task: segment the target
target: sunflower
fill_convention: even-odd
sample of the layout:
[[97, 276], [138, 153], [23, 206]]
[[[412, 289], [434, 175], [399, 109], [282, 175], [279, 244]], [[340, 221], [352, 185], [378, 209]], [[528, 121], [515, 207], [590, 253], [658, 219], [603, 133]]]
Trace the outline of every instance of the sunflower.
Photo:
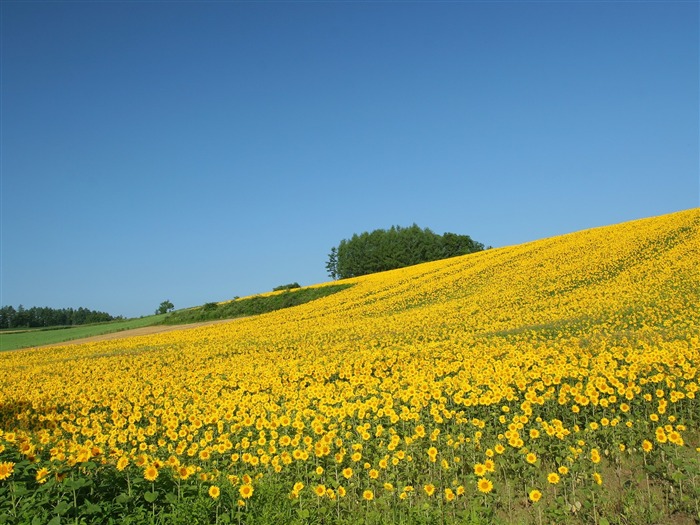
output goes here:
[[209, 489], [208, 493], [211, 498], [213, 499], [217, 499], [220, 495], [220, 490], [218, 486], [214, 485], [211, 485]]
[[542, 494], [539, 490], [535, 489], [531, 491], [530, 490], [529, 496], [528, 494], [530, 500], [534, 503], [538, 502], [541, 498]]
[[535, 453], [530, 452], [530, 453], [527, 454], [525, 459], [528, 463], [532, 464], [536, 463], [537, 459], [537, 457]]
[[474, 474], [479, 477], [483, 477], [487, 471], [487, 467], [483, 464], [479, 463], [474, 466]]
[[314, 491], [317, 497], [323, 497], [326, 493], [326, 487], [322, 484], [320, 484], [315, 487]]
[[254, 491], [252, 485], [246, 483], [241, 486], [239, 490], [239, 494], [243, 499], [247, 499], [251, 497]]
[[428, 455], [431, 462], [435, 462], [438, 452], [436, 448], [434, 447], [430, 447], [427, 452]]
[[681, 437], [680, 433], [674, 430], [674, 431], [669, 432], [668, 437], [668, 441], [679, 446], [683, 446], [684, 442], [682, 437]]
[[644, 440], [642, 444], [642, 447], [643, 451], [647, 453], [651, 451], [653, 447], [653, 444], [648, 440]]
[[553, 473], [549, 473], [547, 477], [547, 481], [551, 484], [558, 484], [560, 480], [560, 476], [556, 473], [552, 472]]
[[144, 472], [144, 478], [148, 481], [154, 481], [158, 477], [159, 473], [156, 467], [152, 465], [146, 468]]
[[129, 462], [129, 460], [126, 456], [122, 456], [117, 462], [116, 467], [118, 471], [122, 471], [125, 469]]
[[436, 489], [436, 487], [432, 484], [427, 484], [423, 486], [424, 490], [428, 496], [432, 496], [434, 493]]
[[370, 490], [365, 490], [362, 495], [364, 500], [369, 501], [373, 500], [374, 499], [374, 495], [372, 491]]
[[658, 427], [655, 433], [655, 437], [658, 442], [662, 444], [667, 442], [667, 437], [665, 431], [662, 427]]
[[449, 502], [453, 501], [455, 498], [456, 497], [454, 491], [453, 492], [450, 488], [446, 488], [445, 491], [445, 500]]
[[35, 478], [38, 483], [41, 484], [45, 483], [47, 481], [47, 477], [50, 471], [46, 468], [41, 468], [36, 472], [36, 476]]
[[493, 488], [493, 485], [491, 481], [485, 478], [480, 478], [477, 484], [477, 487], [479, 491], [486, 494], [487, 493], [491, 492]]

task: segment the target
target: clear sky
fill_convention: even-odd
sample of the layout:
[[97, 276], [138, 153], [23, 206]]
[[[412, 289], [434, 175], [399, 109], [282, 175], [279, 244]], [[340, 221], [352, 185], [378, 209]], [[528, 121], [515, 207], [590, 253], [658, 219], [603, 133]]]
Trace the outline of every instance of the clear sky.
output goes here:
[[699, 10], [697, 1], [621, 2], [322, 2], [16, 1], [0, 1], [2, 42], [1, 187], [1, 305], [83, 307], [131, 317], [150, 314], [167, 298], [178, 308], [262, 292], [293, 281], [306, 285], [328, 281], [325, 265], [330, 248], [354, 233], [415, 223], [439, 233], [455, 232], [496, 247], [699, 206]]

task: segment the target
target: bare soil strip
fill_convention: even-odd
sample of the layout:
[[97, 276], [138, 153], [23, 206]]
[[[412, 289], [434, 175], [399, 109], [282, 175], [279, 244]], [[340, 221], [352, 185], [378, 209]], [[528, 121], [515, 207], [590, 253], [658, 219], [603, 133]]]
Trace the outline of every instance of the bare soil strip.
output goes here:
[[207, 321], [195, 323], [176, 325], [156, 325], [102, 334], [78, 339], [74, 339], [61, 342], [38, 346], [33, 348], [38, 348], [56, 346], [62, 346], [118, 339], [122, 338], [156, 334], [165, 332], [195, 328], [208, 325], [217, 324], [235, 321], [237, 319], [222, 319], [224, 320]]

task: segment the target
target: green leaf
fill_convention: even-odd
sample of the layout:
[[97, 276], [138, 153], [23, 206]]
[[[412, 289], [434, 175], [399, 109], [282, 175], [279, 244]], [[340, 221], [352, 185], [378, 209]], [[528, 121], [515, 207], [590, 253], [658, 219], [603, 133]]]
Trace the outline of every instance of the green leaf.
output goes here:
[[685, 476], [682, 472], [676, 471], [671, 475], [671, 479], [676, 482], [679, 482], [688, 478]]
[[78, 478], [76, 479], [68, 479], [64, 481], [64, 485], [66, 489], [71, 490], [78, 490], [84, 487], [89, 483], [83, 478]]
[[120, 493], [115, 499], [116, 503], [121, 504], [125, 504], [129, 502], [132, 498], [126, 493]]
[[154, 503], [158, 496], [158, 492], [154, 491], [146, 491], [144, 494], [144, 499], [149, 503]]
[[299, 517], [302, 519], [306, 519], [308, 518], [310, 514], [308, 509], [299, 509], [298, 512]]
[[169, 492], [165, 494], [165, 498], [166, 502], [170, 504], [174, 504], [177, 503], [178, 499], [177, 495]]
[[16, 483], [13, 490], [15, 497], [19, 497], [27, 495], [29, 491], [24, 483]]
[[56, 516], [50, 520], [47, 525], [60, 525], [61, 521], [60, 516]]
[[598, 524], [601, 525], [610, 525], [608, 518], [602, 517], [598, 520]]
[[55, 509], [55, 512], [59, 515], [65, 514], [71, 507], [71, 505], [64, 501], [60, 501], [57, 505]]

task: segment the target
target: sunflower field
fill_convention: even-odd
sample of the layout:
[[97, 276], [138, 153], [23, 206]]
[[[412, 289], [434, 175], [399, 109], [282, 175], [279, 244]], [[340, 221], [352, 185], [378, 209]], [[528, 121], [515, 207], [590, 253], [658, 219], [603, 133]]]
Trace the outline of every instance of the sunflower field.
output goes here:
[[341, 281], [352, 287], [300, 306], [217, 325], [126, 339], [0, 353], [0, 523], [56, 524], [63, 523], [346, 523], [521, 523], [525, 524], [700, 523], [700, 208]]

